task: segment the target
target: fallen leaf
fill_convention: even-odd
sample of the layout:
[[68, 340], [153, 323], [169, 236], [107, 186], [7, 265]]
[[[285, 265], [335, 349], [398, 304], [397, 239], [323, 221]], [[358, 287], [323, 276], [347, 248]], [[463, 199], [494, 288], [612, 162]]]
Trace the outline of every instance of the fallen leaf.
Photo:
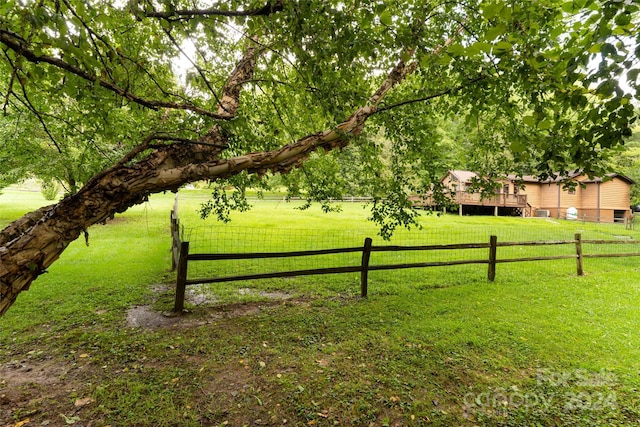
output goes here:
[[80, 417], [79, 416], [75, 416], [67, 417], [67, 416], [63, 414], [59, 414], [65, 419], [65, 423], [69, 425], [75, 424], [76, 422], [80, 421]]
[[93, 398], [89, 397], [80, 399], [77, 399], [75, 400], [74, 405], [77, 409], [78, 408], [85, 406], [94, 402], [95, 401]]
[[86, 358], [90, 357], [90, 355], [86, 353], [82, 353], [84, 354], [81, 354], [77, 357], [82, 358]]
[[21, 427], [31, 422], [29, 418], [26, 419], [21, 421], [15, 424], [14, 427]]

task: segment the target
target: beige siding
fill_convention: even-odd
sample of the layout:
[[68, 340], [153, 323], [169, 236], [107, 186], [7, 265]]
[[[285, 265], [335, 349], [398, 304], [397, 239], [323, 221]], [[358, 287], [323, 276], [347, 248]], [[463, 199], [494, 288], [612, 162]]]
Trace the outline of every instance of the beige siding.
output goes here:
[[448, 174], [442, 181], [443, 186], [451, 191], [462, 191], [461, 187], [463, 187], [463, 184], [462, 184], [457, 180], [452, 179], [452, 175]]
[[546, 184], [542, 183], [540, 189], [541, 187], [541, 208], [551, 210], [557, 209], [558, 205], [558, 194], [559, 188], [556, 183], [548, 183]]
[[598, 195], [599, 191], [597, 183], [587, 183], [585, 188], [581, 188], [582, 198], [582, 208], [586, 210], [594, 210], [598, 208]]
[[453, 183], [451, 179], [451, 177], [449, 174], [444, 178], [442, 179], [442, 183], [443, 187], [450, 190], [452, 189], [452, 185]]
[[607, 209], [618, 210], [628, 210], [630, 207], [630, 187], [628, 183], [616, 177], [609, 181], [603, 182], [601, 185], [601, 207], [606, 207]]
[[534, 208], [540, 208], [541, 204], [541, 184], [531, 183], [526, 183], [524, 189], [520, 190], [520, 194], [527, 195], [527, 203]]
[[614, 211], [610, 209], [601, 209], [600, 212], [600, 222], [609, 223], [613, 223], [614, 221]]
[[568, 190], [561, 188], [561, 194], [560, 205], [561, 209], [565, 210], [570, 207], [574, 207], [579, 208], [581, 204], [581, 193], [579, 187], [575, 189], [574, 194], [570, 194]]
[[599, 204], [600, 209], [619, 210], [628, 210], [630, 202], [630, 185], [623, 180], [616, 177], [610, 181], [601, 183], [591, 182], [586, 184], [586, 188], [582, 189], [582, 204], [584, 209], [597, 209]]
[[614, 210], [610, 209], [600, 209], [599, 211], [596, 209], [584, 209], [579, 212], [579, 218], [588, 221], [595, 222], [599, 222], [610, 223], [614, 222]]

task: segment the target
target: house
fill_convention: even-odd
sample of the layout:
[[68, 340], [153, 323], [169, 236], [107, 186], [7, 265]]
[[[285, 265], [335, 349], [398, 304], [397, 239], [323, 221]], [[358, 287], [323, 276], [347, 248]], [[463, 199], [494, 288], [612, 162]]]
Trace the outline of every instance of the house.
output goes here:
[[[630, 189], [634, 181], [622, 175], [614, 173], [608, 174], [603, 178], [590, 179], [586, 175], [576, 174], [569, 177], [576, 184], [575, 188], [565, 188], [560, 179], [551, 178], [544, 180], [531, 176], [518, 177], [511, 175], [497, 181], [499, 188], [495, 193], [488, 196], [474, 190], [473, 182], [480, 178], [475, 172], [462, 170], [451, 170], [440, 180], [452, 203], [458, 206], [459, 214], [486, 214], [531, 217], [573, 218], [597, 222], [625, 222], [631, 214], [630, 205]], [[415, 198], [414, 203], [419, 206], [434, 206], [433, 197]]]

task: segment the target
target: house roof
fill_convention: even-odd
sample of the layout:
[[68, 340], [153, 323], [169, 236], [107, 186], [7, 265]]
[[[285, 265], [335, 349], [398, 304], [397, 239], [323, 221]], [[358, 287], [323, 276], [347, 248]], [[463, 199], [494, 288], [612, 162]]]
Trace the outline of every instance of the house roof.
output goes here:
[[511, 181], [518, 181], [534, 183], [539, 183], [540, 181], [539, 179], [531, 175], [524, 175], [520, 177], [514, 174], [510, 174], [506, 177]]
[[[538, 177], [531, 175], [524, 175], [520, 177], [514, 174], [510, 174], [506, 177], [513, 181], [519, 181], [533, 183], [553, 183], [562, 181], [564, 178], [558, 175], [555, 178], [550, 176], [546, 179], [542, 180]], [[581, 175], [577, 171], [566, 175], [570, 178], [575, 178]]]
[[[563, 178], [559, 176], [555, 178], [550, 177], [545, 180], [541, 180], [537, 177], [530, 175], [524, 175], [520, 177], [514, 174], [509, 174], [506, 178], [512, 181], [520, 181], [526, 183], [549, 183], [560, 182]], [[473, 178], [478, 177], [478, 174], [474, 172], [463, 170], [450, 170], [449, 173], [456, 179], [461, 182], [468, 182]], [[604, 176], [607, 178], [618, 178], [630, 184], [635, 184], [635, 181], [624, 175], [616, 173], [609, 173]], [[604, 178], [598, 177], [591, 179], [585, 179], [579, 181], [582, 183], [589, 183], [602, 182]], [[578, 171], [569, 174], [569, 178], [576, 178], [582, 174]]]
[[449, 170], [449, 174], [451, 174], [454, 178], [460, 182], [468, 182], [474, 178], [478, 177], [478, 175], [474, 172], [463, 170]]
[[[617, 177], [618, 178], [630, 184], [635, 184], [635, 181], [628, 177], [627, 176], [615, 173], [609, 173], [604, 176], [612, 179]], [[581, 182], [586, 183], [603, 182], [603, 178], [595, 178], [593, 179], [586, 179], [581, 181]]]

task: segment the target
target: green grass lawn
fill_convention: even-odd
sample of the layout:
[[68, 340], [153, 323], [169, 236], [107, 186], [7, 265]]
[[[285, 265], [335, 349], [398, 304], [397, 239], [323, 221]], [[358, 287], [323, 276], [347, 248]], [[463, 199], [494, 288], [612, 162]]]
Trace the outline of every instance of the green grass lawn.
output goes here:
[[[169, 212], [174, 195], [157, 195], [106, 225], [90, 228], [89, 246], [77, 240], [0, 320], [0, 425], [13, 425], [29, 419], [29, 425], [157, 426], [332, 425], [395, 426], [419, 425], [548, 426], [640, 425], [640, 336], [640, 279], [638, 258], [585, 259], [585, 276], [576, 276], [574, 260], [499, 264], [495, 283], [487, 282], [486, 264], [370, 273], [370, 298], [359, 299], [359, 275], [353, 274], [227, 283], [198, 287], [206, 302], [186, 304], [191, 313], [155, 328], [135, 327], [126, 321], [132, 307], [150, 304], [156, 312], [171, 310], [175, 273], [170, 272]], [[367, 235], [383, 246], [362, 205], [344, 203], [342, 213], [322, 214], [317, 207], [300, 213], [292, 202], [258, 201], [252, 211], [235, 215], [228, 225], [198, 218], [197, 210], [203, 191], [181, 192], [180, 217], [196, 251], [280, 250], [359, 246]], [[390, 244], [486, 242], [492, 233], [502, 241], [569, 239], [578, 231], [586, 238], [638, 238], [638, 232], [615, 226], [516, 218], [421, 216], [422, 229], [397, 232]], [[0, 197], [0, 226], [45, 202], [38, 194], [5, 190]], [[225, 266], [199, 266], [195, 274], [208, 275], [273, 268], [273, 263], [255, 266], [233, 263]], [[372, 258], [372, 263], [412, 261], [426, 254], [410, 253], [401, 258]], [[359, 263], [358, 254], [355, 259], [325, 258], [317, 263]], [[570, 246], [543, 248], [543, 254], [575, 250]], [[506, 255], [530, 254], [529, 249], [510, 248]], [[436, 259], [462, 255], [440, 252], [428, 255]], [[289, 299], [272, 298], [275, 293]]]

